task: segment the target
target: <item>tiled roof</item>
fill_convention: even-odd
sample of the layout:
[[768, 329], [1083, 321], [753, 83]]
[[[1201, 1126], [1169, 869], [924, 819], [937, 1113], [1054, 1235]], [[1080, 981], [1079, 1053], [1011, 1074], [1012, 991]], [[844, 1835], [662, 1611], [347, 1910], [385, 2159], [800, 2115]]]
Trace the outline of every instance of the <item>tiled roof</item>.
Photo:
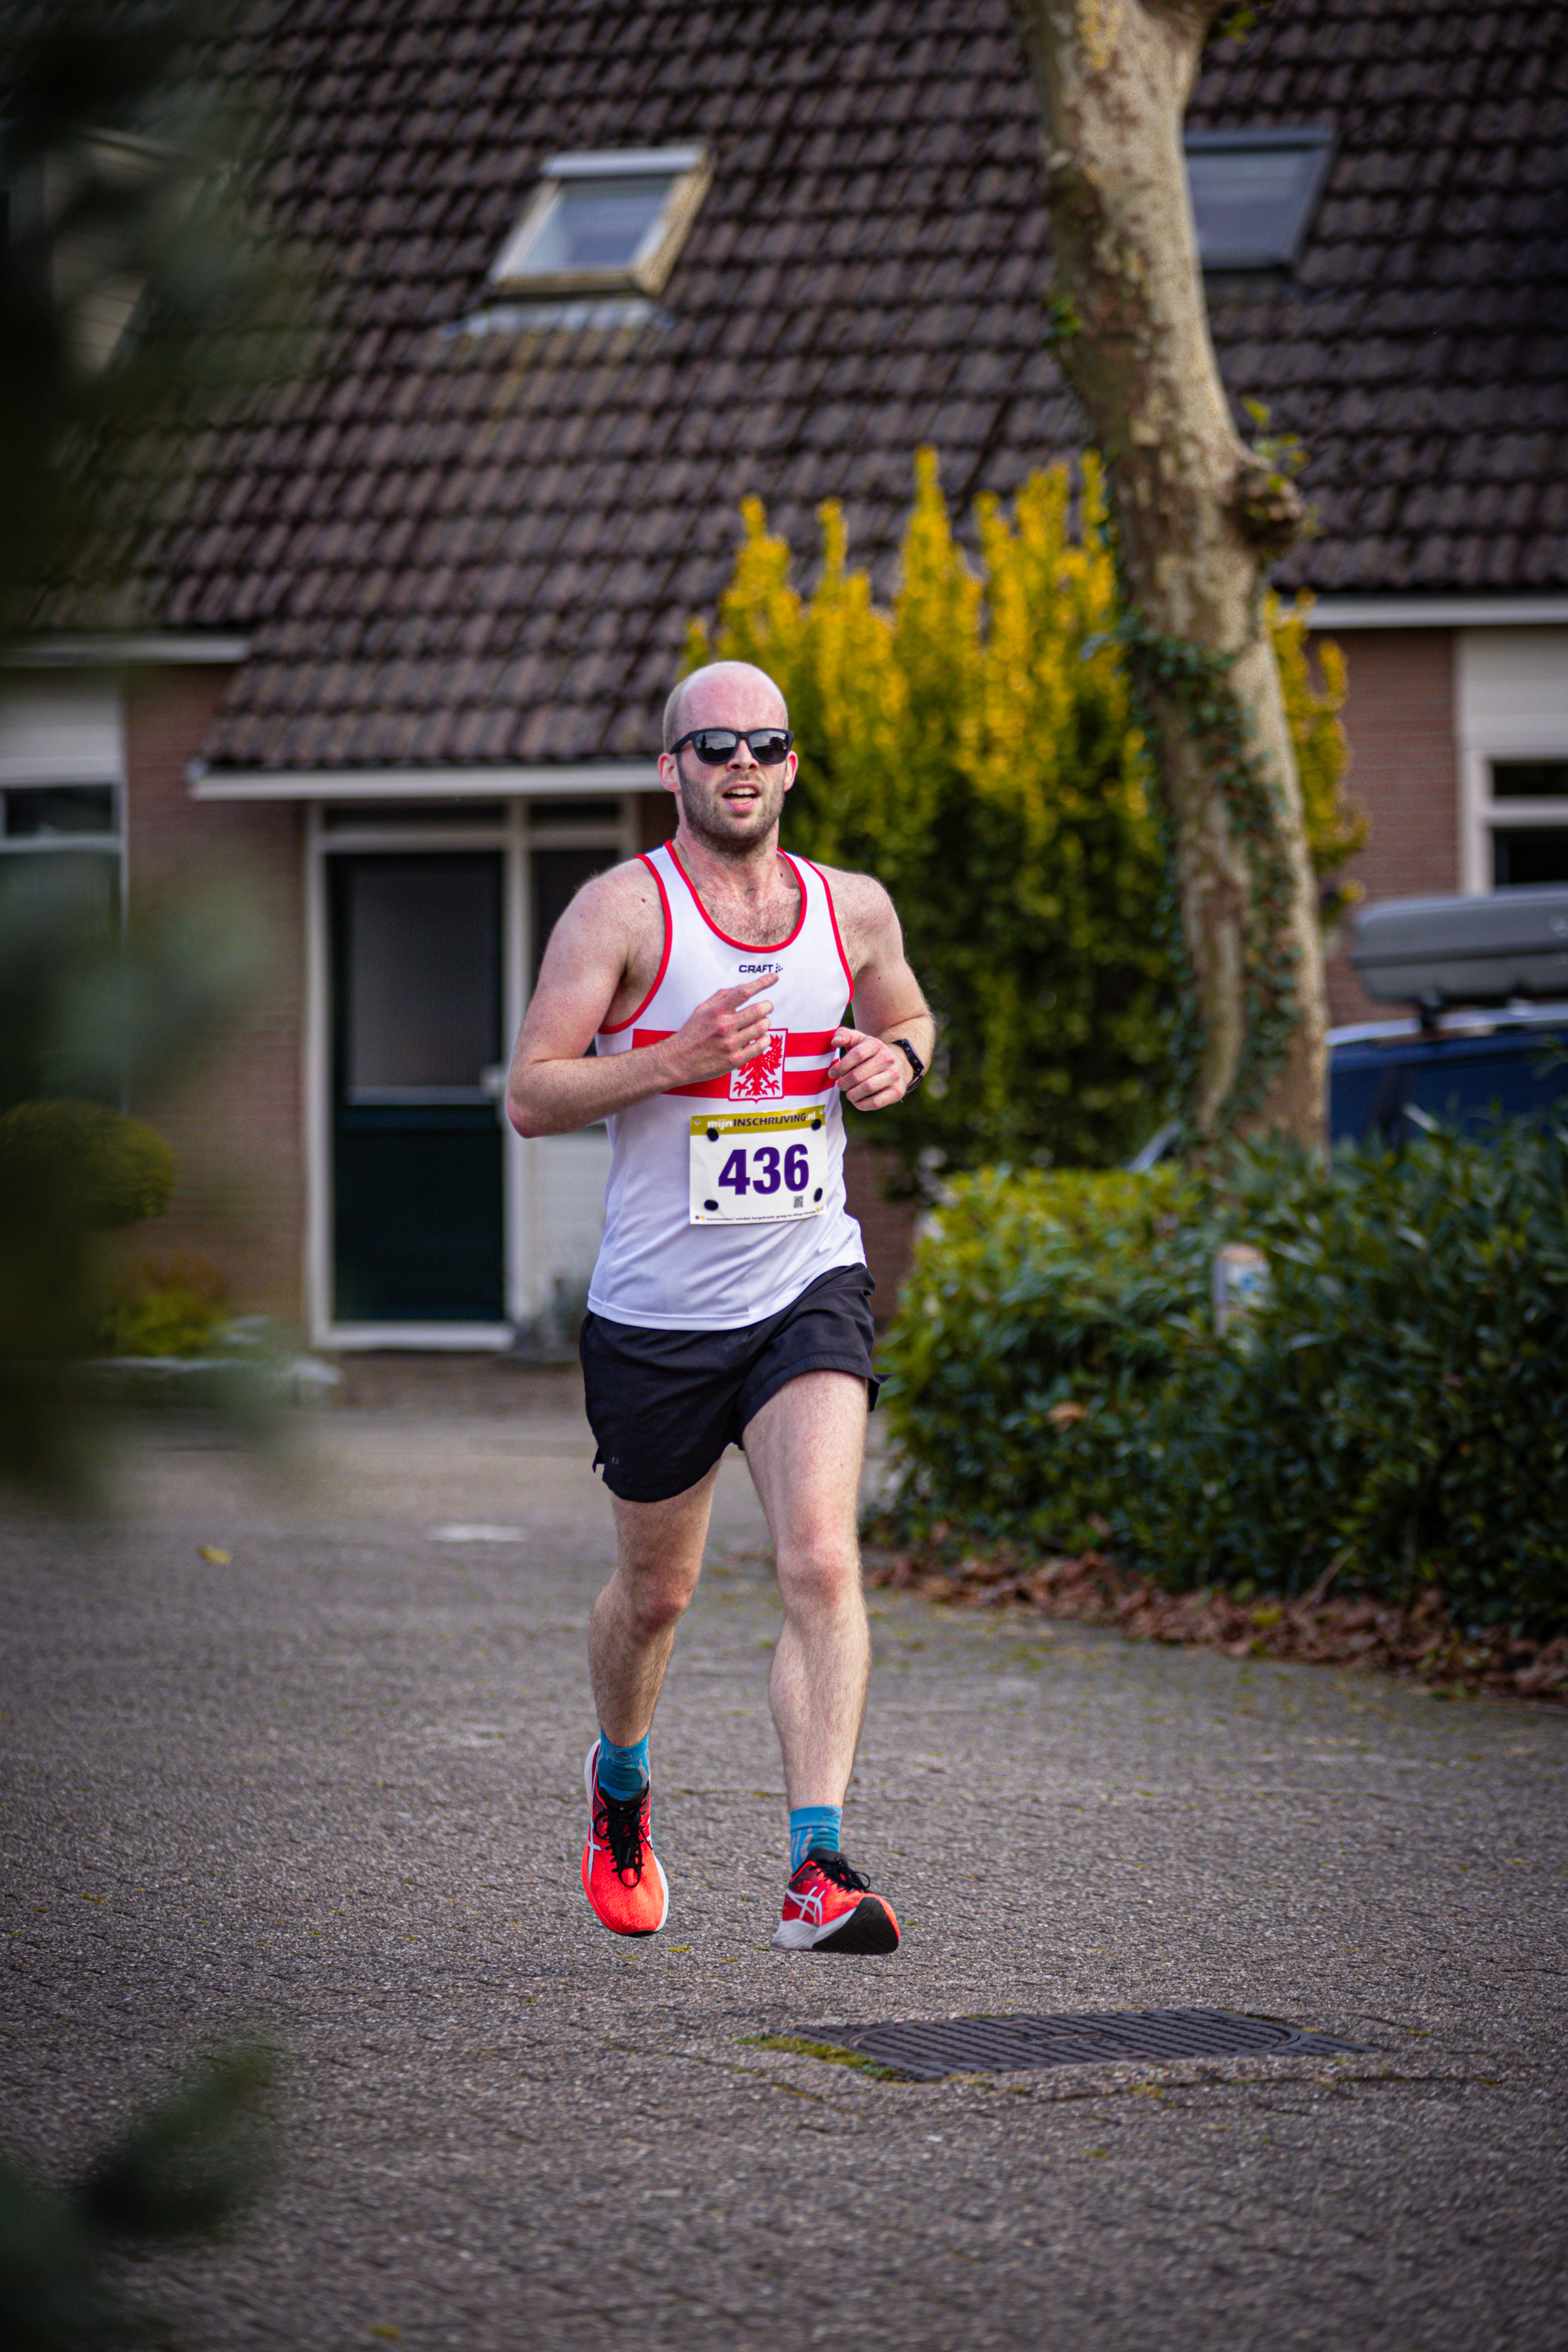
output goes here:
[[[746, 8], [664, 0], [288, 0], [253, 43], [282, 131], [272, 186], [280, 222], [309, 245], [331, 290], [327, 365], [311, 380], [249, 402], [250, 421], [201, 441], [174, 517], [149, 539], [126, 622], [250, 632], [254, 645], [208, 746], [215, 764], [331, 767], [576, 761], [646, 755], [691, 611], [711, 609], [737, 544], [739, 500], [754, 492], [800, 551], [815, 549], [818, 501], [844, 499], [852, 551], [889, 587], [918, 444], [934, 443], [955, 509], [1074, 446], [1075, 415], [1040, 337], [1049, 248], [1037, 168], [1038, 118], [1002, 0], [753, 0]], [[1331, 124], [1337, 151], [1315, 226], [1290, 288], [1215, 297], [1214, 332], [1232, 395], [1258, 397], [1313, 453], [1304, 486], [1322, 527], [1280, 574], [1332, 592], [1561, 591], [1568, 577], [1568, 0], [1510, 9], [1444, 0], [1279, 0], [1244, 43], [1216, 47], [1189, 116], [1194, 128]], [[486, 271], [552, 151], [693, 142], [714, 152], [715, 178], [651, 322], [622, 330], [454, 332], [486, 299]]]
[[1265, 402], [1313, 453], [1304, 484], [1323, 528], [1283, 569], [1281, 579], [1338, 593], [1541, 592], [1568, 585], [1568, 7], [1552, 4], [1527, 11], [1438, 0], [1287, 0], [1240, 51], [1219, 48], [1187, 117], [1194, 130], [1310, 122], [1333, 126], [1337, 156], [1289, 299], [1215, 301], [1212, 321], [1227, 387]]

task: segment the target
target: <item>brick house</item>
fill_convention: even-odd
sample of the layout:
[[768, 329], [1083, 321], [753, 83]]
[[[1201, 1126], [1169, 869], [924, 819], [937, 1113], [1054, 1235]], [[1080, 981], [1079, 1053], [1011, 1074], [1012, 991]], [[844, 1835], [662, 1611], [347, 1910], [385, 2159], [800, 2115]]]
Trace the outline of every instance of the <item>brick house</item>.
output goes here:
[[[266, 906], [271, 949], [254, 1005], [165, 1121], [185, 1173], [170, 1239], [222, 1259], [241, 1298], [301, 1319], [318, 1344], [502, 1345], [592, 1260], [606, 1148], [602, 1133], [521, 1142], [497, 1118], [496, 1087], [551, 920], [584, 876], [668, 832], [652, 753], [689, 614], [710, 610], [730, 567], [746, 493], [803, 549], [822, 498], [843, 499], [853, 552], [888, 587], [920, 444], [935, 445], [954, 512], [1074, 448], [1074, 415], [1040, 333], [1048, 256], [1035, 108], [1003, 1], [776, 1], [721, 14], [648, 0], [373, 9], [362, 0], [298, 0], [225, 60], [260, 85], [276, 133], [270, 201], [317, 273], [325, 356], [316, 371], [194, 440], [182, 488], [112, 597], [50, 602], [0, 692], [1, 852], [97, 857], [122, 896], [242, 876]], [[1348, 652], [1353, 791], [1374, 821], [1359, 877], [1373, 897], [1568, 877], [1568, 6], [1470, 12], [1433, 0], [1280, 0], [1245, 40], [1216, 44], [1189, 113], [1190, 169], [1216, 344], [1228, 387], [1306, 441], [1320, 531], [1280, 569]], [[1363, 1010], [1343, 962], [1332, 971], [1337, 1018]]]

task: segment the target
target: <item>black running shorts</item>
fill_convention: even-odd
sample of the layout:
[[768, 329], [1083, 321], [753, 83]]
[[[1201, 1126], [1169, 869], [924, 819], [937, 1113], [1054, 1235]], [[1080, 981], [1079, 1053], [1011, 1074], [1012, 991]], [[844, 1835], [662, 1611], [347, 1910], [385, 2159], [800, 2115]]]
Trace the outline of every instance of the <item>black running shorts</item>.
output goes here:
[[872, 1370], [872, 1279], [865, 1265], [837, 1268], [818, 1277], [789, 1306], [759, 1323], [730, 1330], [671, 1331], [615, 1322], [588, 1312], [580, 1341], [587, 1414], [607, 1487], [622, 1499], [652, 1502], [674, 1496], [700, 1481], [731, 1443], [741, 1444], [747, 1423], [777, 1391], [802, 1373], [820, 1370], [841, 1370], [865, 1379], [873, 1408], [879, 1384]]

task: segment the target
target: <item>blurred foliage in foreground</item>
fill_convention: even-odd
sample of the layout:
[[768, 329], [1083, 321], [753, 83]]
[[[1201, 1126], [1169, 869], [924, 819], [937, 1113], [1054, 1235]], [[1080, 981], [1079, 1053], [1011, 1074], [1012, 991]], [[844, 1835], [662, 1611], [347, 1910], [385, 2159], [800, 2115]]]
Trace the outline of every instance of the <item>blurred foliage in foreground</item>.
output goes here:
[[105, 1248], [105, 1236], [164, 1209], [175, 1182], [173, 1154], [153, 1129], [114, 1108], [121, 1099], [143, 1099], [175, 1075], [184, 1055], [211, 1034], [236, 1004], [254, 960], [254, 931], [240, 907], [209, 898], [171, 918], [113, 933], [64, 877], [56, 887], [39, 860], [29, 887], [0, 896], [0, 1479], [49, 1498], [68, 1500], [89, 1490], [108, 1399], [83, 1374], [84, 1360], [100, 1352], [122, 1283]]
[[[712, 637], [693, 625], [687, 666], [721, 656], [755, 661], [777, 679], [788, 704], [801, 765], [784, 813], [784, 844], [818, 860], [873, 872], [892, 892], [912, 961], [940, 1018], [938, 1060], [931, 1082], [870, 1134], [897, 1150], [909, 1173], [994, 1162], [1102, 1165], [1125, 1157], [1158, 1125], [1167, 1076], [1165, 1015], [1172, 1000], [1170, 878], [1117, 631], [1121, 615], [1098, 464], [1084, 459], [1077, 514], [1065, 465], [1031, 476], [1008, 512], [991, 496], [976, 500], [977, 570], [954, 537], [932, 450], [921, 451], [893, 606], [878, 609], [866, 572], [848, 569], [846, 524], [836, 502], [822, 508], [822, 565], [808, 600], [791, 586], [792, 549], [767, 530], [760, 502], [744, 502], [745, 534]], [[1305, 656], [1306, 610], [1270, 610], [1316, 868], [1326, 882], [1363, 844], [1367, 824], [1345, 802], [1344, 665], [1336, 646], [1321, 645], [1317, 682]]]
[[275, 2069], [271, 2054], [258, 2043], [245, 2043], [216, 2055], [153, 2106], [91, 2165], [82, 2181], [64, 2192], [40, 2187], [14, 2164], [0, 2163], [0, 2333], [8, 2352], [104, 2352], [110, 2346], [171, 2342], [169, 2318], [130, 2302], [110, 2274], [112, 2259], [132, 2248], [222, 2232], [241, 2215], [262, 2184], [268, 2168], [265, 2121]]
[[222, 416], [226, 402], [299, 362], [300, 307], [275, 248], [263, 237], [255, 140], [230, 75], [221, 91], [199, 63], [239, 12], [226, 0], [7, 0], [0, 57], [0, 185], [6, 196], [5, 264], [0, 287], [0, 639], [34, 625], [40, 597], [68, 580], [99, 596], [130, 563], [188, 459], [192, 427]]
[[[1299, 1594], [1331, 1582], [1402, 1602], [1435, 1585], [1456, 1623], [1550, 1635], [1568, 1622], [1568, 1130], [1545, 1122], [1511, 1122], [1471, 1137], [1434, 1131], [1393, 1151], [1342, 1146], [1323, 1163], [1279, 1149], [1242, 1154], [1213, 1178], [1162, 1167], [1144, 1176], [985, 1172], [957, 1180], [921, 1245], [889, 1344], [887, 1406], [909, 1468], [895, 1523], [915, 1536], [940, 1521], [1069, 1554], [1098, 1550], [1167, 1586]], [[1227, 1338], [1216, 1334], [1209, 1297], [1214, 1254], [1227, 1240], [1261, 1245], [1270, 1266], [1270, 1293]]]
[[[247, 175], [240, 123], [216, 109], [190, 70], [193, 42], [217, 31], [219, 11], [182, 1], [9, 0], [0, 53], [0, 184], [5, 205], [0, 289], [0, 644], [36, 624], [40, 600], [64, 582], [102, 592], [132, 555], [162, 488], [183, 463], [186, 402], [258, 381], [266, 362], [258, 299], [268, 278], [240, 218]], [[250, 922], [211, 899], [121, 935], [47, 857], [5, 873], [0, 897], [0, 1479], [58, 1500], [81, 1495], [96, 1461], [101, 1406], [80, 1361], [100, 1340], [109, 1296], [102, 1238], [164, 1207], [175, 1180], [172, 1155], [157, 1134], [116, 1108], [164, 1082], [234, 1003], [253, 955]], [[260, 2185], [269, 2054], [249, 2044], [219, 2055], [140, 2120], [65, 2194], [38, 2186], [15, 2165], [0, 2164], [0, 2333], [9, 2352], [103, 2352], [108, 2346], [171, 2341], [168, 2320], [129, 2301], [110, 2267], [132, 2245], [224, 2230]]]
[[[5, 196], [5, 269], [0, 271], [0, 646], [58, 618], [97, 630], [145, 619], [114, 601], [190, 458], [193, 434], [303, 357], [296, 288], [267, 239], [259, 192], [265, 152], [244, 111], [235, 54], [210, 68], [242, 12], [224, 0], [8, 0], [0, 54], [0, 186]], [[82, 1491], [92, 1464], [103, 1393], [80, 1376], [83, 1359], [126, 1339], [130, 1322], [170, 1339], [170, 1302], [130, 1301], [111, 1279], [103, 1237], [167, 1204], [174, 1162], [155, 1134], [119, 1113], [151, 1097], [234, 1003], [254, 955], [252, 923], [210, 898], [160, 923], [138, 909], [126, 935], [79, 897], [66, 856], [5, 860], [0, 888], [0, 1478], [61, 1499]]]

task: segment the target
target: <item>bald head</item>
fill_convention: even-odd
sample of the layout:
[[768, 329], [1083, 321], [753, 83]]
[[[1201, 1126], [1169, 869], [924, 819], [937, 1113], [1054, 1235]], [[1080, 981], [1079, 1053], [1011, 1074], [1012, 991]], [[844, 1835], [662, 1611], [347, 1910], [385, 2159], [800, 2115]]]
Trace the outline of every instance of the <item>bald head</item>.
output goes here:
[[[680, 680], [668, 698], [663, 719], [663, 748], [667, 752], [693, 725], [752, 725], [777, 723], [788, 727], [788, 716], [784, 699], [775, 682], [759, 667], [742, 661], [726, 660], [705, 665]], [[738, 720], [728, 715], [731, 702], [737, 698], [745, 704], [748, 716]]]

